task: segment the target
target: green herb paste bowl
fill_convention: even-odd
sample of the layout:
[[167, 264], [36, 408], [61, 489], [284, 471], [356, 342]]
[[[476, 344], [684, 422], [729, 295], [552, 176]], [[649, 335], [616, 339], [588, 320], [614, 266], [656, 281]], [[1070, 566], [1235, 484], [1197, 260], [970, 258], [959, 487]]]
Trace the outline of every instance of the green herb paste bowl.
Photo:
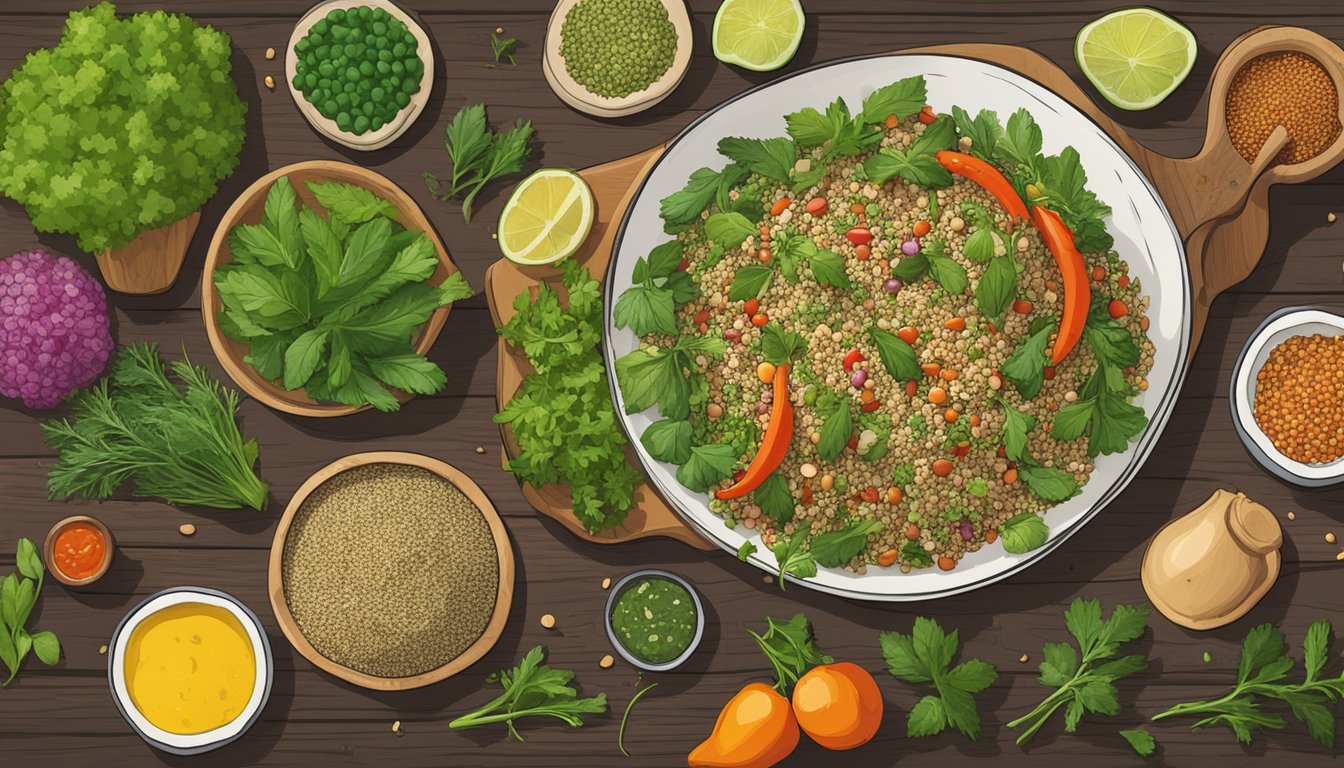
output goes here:
[[[621, 657], [638, 669], [654, 672], [670, 671], [684, 664], [696, 651], [703, 637], [705, 626], [705, 612], [698, 593], [689, 581], [678, 575], [658, 569], [644, 569], [629, 573], [617, 581], [610, 591], [604, 610], [604, 623], [608, 639]], [[689, 595], [694, 612], [693, 624], [687, 645], [678, 655], [666, 661], [656, 662], [645, 659], [630, 649], [620, 637], [614, 624], [614, 617], [618, 602], [623, 594], [643, 580], [661, 580], [681, 588]]]

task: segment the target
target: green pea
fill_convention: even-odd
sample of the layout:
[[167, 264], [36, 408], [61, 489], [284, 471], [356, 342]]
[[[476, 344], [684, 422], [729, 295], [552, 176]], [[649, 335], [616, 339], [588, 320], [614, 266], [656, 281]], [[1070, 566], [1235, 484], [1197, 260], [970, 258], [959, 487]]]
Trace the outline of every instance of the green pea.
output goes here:
[[317, 84], [317, 77], [314, 73], [310, 72], [303, 77], [304, 82], [308, 88], [315, 88]]
[[375, 71], [374, 66], [370, 61], [363, 61], [358, 68], [358, 73], [365, 77], [369, 77], [373, 75]]
[[372, 131], [379, 131], [386, 123], [381, 116], [376, 116], [371, 119], [370, 127]]
[[314, 43], [311, 42], [314, 36], [310, 35], [298, 41], [295, 46], [295, 51], [301, 54], [307, 52]]
[[809, 385], [804, 392], [804, 403], [807, 405], [815, 405], [818, 395], [818, 391], [817, 387], [813, 385]]
[[336, 99], [327, 99], [322, 102], [321, 113], [329, 117], [339, 113], [339, 106], [335, 100]]
[[335, 74], [335, 69], [331, 63], [323, 61], [318, 67], [318, 71], [321, 76], [329, 78]]
[[304, 86], [304, 80], [302, 75], [296, 74], [292, 80], [291, 83], [294, 88], [298, 90], [303, 90]]
[[354, 119], [353, 129], [356, 134], [361, 134], [367, 131], [370, 125], [369, 118], [363, 115], [359, 115]]
[[395, 93], [394, 99], [399, 109], [404, 108], [409, 104], [410, 98], [409, 94], [403, 91]]
[[407, 49], [405, 43], [399, 42], [393, 46], [392, 51], [393, 55], [398, 58], [404, 57], [407, 53]]
[[349, 131], [353, 124], [352, 119], [349, 113], [342, 111], [336, 117], [337, 127], [344, 131]]
[[313, 54], [316, 59], [323, 60], [328, 58], [331, 54], [331, 49], [329, 45], [324, 44], [319, 46], [315, 49]]
[[381, 87], [373, 87], [370, 92], [370, 97], [377, 102], [383, 102], [386, 98], [386, 91]]
[[834, 479], [834, 487], [837, 491], [842, 492], [846, 491], [849, 486], [847, 478], [843, 475], [837, 475]]
[[324, 18], [315, 23], [312, 29], [315, 32], [320, 35], [325, 35], [328, 31], [331, 25], [328, 22], [327, 18]]

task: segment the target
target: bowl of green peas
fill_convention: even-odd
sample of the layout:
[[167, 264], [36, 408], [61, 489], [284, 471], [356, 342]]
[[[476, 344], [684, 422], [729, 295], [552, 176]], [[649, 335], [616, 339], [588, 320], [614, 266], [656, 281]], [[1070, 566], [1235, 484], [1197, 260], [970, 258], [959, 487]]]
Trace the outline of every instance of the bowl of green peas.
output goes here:
[[312, 7], [296, 25], [290, 39], [286, 59], [286, 77], [290, 92], [304, 117], [321, 134], [342, 145], [358, 150], [374, 150], [388, 145], [407, 130], [427, 103], [434, 74], [434, 58], [429, 38], [419, 23], [390, 0], [329, 0]]

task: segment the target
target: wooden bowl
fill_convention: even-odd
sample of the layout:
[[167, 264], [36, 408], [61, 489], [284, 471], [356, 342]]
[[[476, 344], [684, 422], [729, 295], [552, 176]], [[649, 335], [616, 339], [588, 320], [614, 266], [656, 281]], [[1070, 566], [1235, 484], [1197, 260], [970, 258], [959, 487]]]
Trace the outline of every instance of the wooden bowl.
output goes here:
[[[487, 653], [499, 639], [510, 611], [514, 581], [514, 559], [508, 535], [500, 517], [485, 493], [467, 476], [447, 463], [423, 455], [403, 452], [378, 451], [350, 455], [332, 462], [307, 479], [291, 499], [279, 523], [271, 548], [268, 573], [268, 591], [275, 618], [286, 637], [302, 656], [319, 668], [341, 679], [362, 687], [379, 690], [406, 690], [429, 685], [461, 672]], [[478, 508], [491, 531], [498, 557], [498, 587], [493, 614], [481, 636], [459, 656], [439, 668], [414, 676], [392, 678], [375, 676], [338, 664], [319, 653], [305, 637], [289, 609], [286, 599], [282, 564], [286, 537], [302, 504], [316, 488], [343, 471], [370, 464], [402, 464], [429, 470], [445, 479], [461, 491]]]
[[[327, 0], [312, 7], [295, 26], [286, 48], [285, 67], [286, 86], [303, 116], [316, 131], [333, 141], [356, 150], [371, 151], [387, 146], [407, 131], [428, 102], [434, 77], [435, 55], [428, 35], [419, 22], [390, 0]], [[297, 64], [295, 45], [308, 34], [311, 28], [333, 10], [354, 8], [362, 6], [382, 9], [405, 24], [418, 43], [417, 53], [424, 66], [419, 89], [393, 119], [377, 130], [358, 135], [341, 130], [334, 121], [323, 116], [293, 85]]]
[[609, 98], [593, 93], [573, 79], [565, 68], [563, 58], [560, 53], [562, 28], [565, 17], [581, 0], [559, 0], [552, 13], [547, 26], [542, 65], [543, 73], [552, 89], [565, 103], [579, 111], [599, 117], [612, 118], [638, 113], [653, 106], [668, 96], [680, 83], [687, 72], [692, 50], [692, 35], [689, 16], [682, 0], [660, 0], [676, 33], [677, 45], [673, 60], [667, 71], [657, 80], [644, 89], [620, 98]]
[[[302, 389], [287, 391], [276, 382], [264, 379], [244, 359], [249, 347], [228, 337], [217, 324], [222, 302], [213, 283], [214, 269], [232, 261], [227, 240], [228, 232], [239, 223], [258, 223], [262, 217], [266, 194], [277, 178], [288, 176], [300, 201], [317, 212], [326, 212], [304, 184], [309, 181], [335, 181], [361, 186], [390, 201], [396, 209], [398, 221], [408, 229], [424, 232], [434, 242], [440, 265], [427, 281], [436, 286], [458, 271], [440, 238], [420, 208], [406, 192], [385, 177], [371, 170], [336, 161], [316, 160], [293, 164], [268, 173], [249, 186], [225, 213], [210, 243], [202, 277], [202, 310], [206, 329], [212, 348], [225, 370], [236, 385], [267, 406], [287, 413], [316, 417], [338, 417], [364, 411], [371, 406], [356, 407], [314, 400]], [[424, 356], [432, 346], [448, 317], [450, 306], [438, 308], [416, 332], [414, 342], [416, 352]], [[400, 403], [408, 402], [414, 395], [392, 390]]]
[[[43, 543], [42, 556], [48, 572], [60, 583], [69, 587], [81, 587], [89, 585], [101, 579], [109, 570], [115, 549], [115, 540], [109, 528], [98, 519], [87, 515], [76, 515], [61, 519], [52, 526]], [[77, 523], [84, 523], [99, 531], [105, 539], [103, 560], [94, 573], [84, 578], [74, 579], [67, 576], [54, 564], [54, 547], [57, 536], [65, 527]]]

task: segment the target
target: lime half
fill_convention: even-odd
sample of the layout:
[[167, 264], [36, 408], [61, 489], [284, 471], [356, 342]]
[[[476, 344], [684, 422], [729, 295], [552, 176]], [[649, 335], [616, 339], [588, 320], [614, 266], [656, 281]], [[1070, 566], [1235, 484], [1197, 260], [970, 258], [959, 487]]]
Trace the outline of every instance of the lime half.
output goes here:
[[592, 226], [594, 215], [593, 196], [587, 184], [578, 174], [566, 169], [544, 168], [535, 172], [519, 184], [506, 204], [500, 216], [497, 236], [501, 251], [509, 260], [522, 265], [538, 265], [554, 263], [574, 253], [582, 244]]
[[1157, 105], [1185, 80], [1193, 65], [1198, 51], [1195, 38], [1188, 29], [1170, 17], [1150, 8], [1134, 8], [1111, 13], [1083, 27], [1075, 40], [1075, 57], [1082, 71], [1103, 96], [1112, 104], [1125, 110], [1145, 110]]
[[712, 33], [712, 45], [715, 56], [721, 61], [755, 71], [770, 71], [782, 67], [795, 55], [803, 34], [805, 18], [803, 10], [798, 0], [725, 0], [719, 8], [715, 17]]

